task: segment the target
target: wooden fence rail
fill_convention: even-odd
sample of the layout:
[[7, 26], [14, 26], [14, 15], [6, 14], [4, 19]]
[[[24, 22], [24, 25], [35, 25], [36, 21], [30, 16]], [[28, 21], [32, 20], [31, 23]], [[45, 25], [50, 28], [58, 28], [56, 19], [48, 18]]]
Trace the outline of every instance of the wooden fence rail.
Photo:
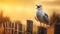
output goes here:
[[[33, 21], [31, 20], [27, 20], [27, 26], [26, 31], [23, 32], [23, 27], [22, 26], [24, 25], [19, 22], [14, 23], [8, 22], [5, 23], [5, 34], [33, 34]], [[47, 34], [47, 29], [40, 26], [36, 27], [39, 29], [36, 30], [38, 30], [36, 34]], [[41, 28], [42, 28], [42, 29], [41, 30]]]

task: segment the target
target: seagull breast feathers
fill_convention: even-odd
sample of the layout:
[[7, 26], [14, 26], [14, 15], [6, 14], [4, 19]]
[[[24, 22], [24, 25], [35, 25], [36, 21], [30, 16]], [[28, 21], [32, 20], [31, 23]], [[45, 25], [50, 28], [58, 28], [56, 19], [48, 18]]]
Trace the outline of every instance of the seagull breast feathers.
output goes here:
[[42, 10], [38, 10], [37, 13], [38, 15], [43, 16], [44, 14], [44, 12]]

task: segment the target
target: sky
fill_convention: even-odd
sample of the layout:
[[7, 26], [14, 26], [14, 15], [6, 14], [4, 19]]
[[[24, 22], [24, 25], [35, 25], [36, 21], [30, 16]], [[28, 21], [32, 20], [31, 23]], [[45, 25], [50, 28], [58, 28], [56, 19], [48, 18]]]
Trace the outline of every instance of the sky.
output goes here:
[[27, 24], [25, 23], [27, 19], [28, 20], [33, 20], [35, 24], [39, 24], [40, 23], [36, 21], [34, 17], [36, 17], [36, 13], [37, 9], [36, 8], [36, 4], [38, 4], [38, 3], [42, 5], [43, 11], [47, 13], [49, 17], [52, 15], [53, 11], [56, 11], [58, 14], [60, 10], [60, 1], [58, 0], [0, 0], [0, 10], [3, 10], [3, 15], [5, 16], [9, 16], [11, 20], [11, 21], [15, 21], [18, 20], [22, 22], [24, 23], [22, 24]]

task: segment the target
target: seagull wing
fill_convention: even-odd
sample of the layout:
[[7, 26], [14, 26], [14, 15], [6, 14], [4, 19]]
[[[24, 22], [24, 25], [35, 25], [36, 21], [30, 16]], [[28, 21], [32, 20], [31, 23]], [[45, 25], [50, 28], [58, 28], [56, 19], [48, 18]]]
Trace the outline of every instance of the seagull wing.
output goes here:
[[48, 16], [45, 12], [45, 16], [47, 16], [48, 18]]
[[49, 25], [50, 23], [49, 19], [47, 18], [49, 17], [43, 16], [44, 22]]

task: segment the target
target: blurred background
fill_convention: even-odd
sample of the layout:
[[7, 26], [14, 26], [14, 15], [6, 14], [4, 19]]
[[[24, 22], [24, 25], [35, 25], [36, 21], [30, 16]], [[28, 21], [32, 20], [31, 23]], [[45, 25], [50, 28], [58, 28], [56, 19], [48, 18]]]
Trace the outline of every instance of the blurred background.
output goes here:
[[[46, 12], [48, 15], [50, 20], [51, 19], [52, 20], [51, 22], [52, 24], [50, 28], [48, 28], [48, 34], [54, 34], [54, 25], [53, 25], [55, 23], [55, 20], [54, 23], [52, 22], [53, 21], [53, 18], [51, 19], [51, 17], [55, 17], [53, 15], [54, 12], [57, 13], [59, 15], [60, 14], [60, 0], [0, 0], [0, 14], [1, 14], [1, 17], [3, 19], [4, 22], [5, 20], [10, 20], [11, 22], [14, 22], [18, 20], [18, 21], [21, 21], [22, 24], [24, 25], [26, 25], [26, 20], [30, 19], [29, 20], [33, 20], [34, 23], [33, 24], [35, 25], [35, 27], [40, 25], [39, 22], [35, 20], [35, 18], [34, 17], [36, 17], [36, 11], [38, 10], [36, 9], [36, 4], [38, 4], [38, 3], [42, 5], [43, 11]], [[4, 31], [4, 28], [3, 25], [1, 24], [1, 28], [0, 28], [1, 34], [2, 34], [3, 31]], [[32, 29], [35, 31], [38, 31], [34, 29], [37, 29], [37, 28]], [[46, 25], [46, 26], [48, 26]], [[54, 18], [55, 19], [55, 18]], [[58, 19], [57, 19], [58, 20]], [[45, 27], [45, 26], [44, 26]], [[2, 28], [3, 28], [3, 29]]]

